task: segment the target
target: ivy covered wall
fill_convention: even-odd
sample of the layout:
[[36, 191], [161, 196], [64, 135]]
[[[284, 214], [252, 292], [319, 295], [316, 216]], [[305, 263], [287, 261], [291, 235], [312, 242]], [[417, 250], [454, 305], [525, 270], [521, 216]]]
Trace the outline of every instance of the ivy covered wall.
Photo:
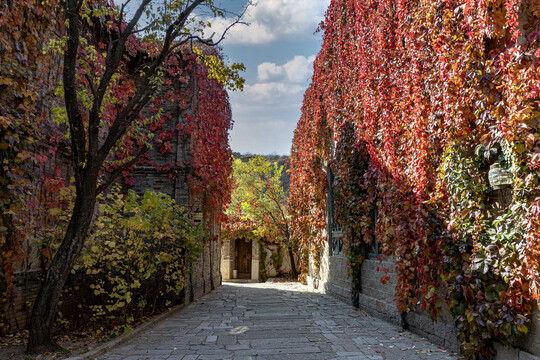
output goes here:
[[[75, 190], [71, 183], [70, 139], [67, 130], [61, 82], [62, 72], [62, 57], [55, 45], [63, 34], [62, 5], [59, 1], [46, 2], [17, 0], [0, 3], [0, 185], [0, 333], [24, 329], [43, 274], [62, 238], [71, 214]], [[103, 171], [104, 179], [123, 163], [130, 161], [142, 145], [151, 143], [151, 149], [142, 156], [134, 171], [123, 171], [118, 179], [125, 192], [132, 187], [141, 197], [149, 187], [174, 198], [176, 205], [185, 207], [180, 216], [192, 222], [192, 212], [203, 213], [202, 219], [207, 225], [205, 233], [190, 233], [188, 223], [182, 238], [195, 237], [201, 245], [189, 274], [185, 267], [178, 284], [184, 286], [185, 301], [190, 301], [221, 284], [220, 270], [219, 223], [224, 205], [230, 196], [228, 177], [231, 171], [231, 151], [227, 140], [232, 121], [227, 92], [219, 81], [208, 78], [208, 66], [197, 61], [198, 54], [221, 56], [213, 47], [195, 44], [196, 54], [186, 45], [168, 60], [161, 88], [136, 123], [147, 129], [132, 129], [111, 153]], [[109, 37], [104, 35], [112, 29], [101, 26], [106, 20], [102, 13], [85, 18], [86, 51], [95, 51], [95, 56], [82, 56], [78, 76], [80, 102], [88, 101], [89, 84], [83, 72], [88, 68], [103, 68], [103, 54], [95, 50], [104, 46]], [[118, 83], [107, 100], [108, 114], [114, 114], [117, 102], [126, 100], [135, 88], [130, 76], [137, 65], [143, 65], [148, 44], [133, 36], [120, 71], [127, 79]], [[95, 289], [81, 289], [75, 302], [83, 303]], [[92, 249], [85, 249], [85, 255], [92, 254]], [[175, 254], [187, 258], [186, 254]]]
[[[324, 32], [322, 48], [315, 61], [312, 82], [306, 93], [291, 152], [291, 202], [295, 239], [301, 244], [305, 274], [319, 266], [321, 251], [326, 240], [327, 188], [327, 168], [334, 172], [335, 217], [343, 227], [345, 247], [351, 273], [358, 287], [364, 259], [376, 245], [381, 257], [392, 257], [395, 261], [395, 307], [402, 314], [419, 311], [436, 320], [447, 307], [458, 330], [457, 336], [463, 353], [470, 357], [494, 357], [493, 343], [515, 344], [533, 328], [533, 311], [540, 297], [540, 192], [538, 170], [540, 163], [540, 3], [536, 0], [499, 0], [375, 1], [333, 0], [320, 27]], [[501, 190], [489, 183], [488, 175], [491, 169], [508, 172], [512, 181]], [[390, 269], [382, 270], [380, 281], [390, 282]]]

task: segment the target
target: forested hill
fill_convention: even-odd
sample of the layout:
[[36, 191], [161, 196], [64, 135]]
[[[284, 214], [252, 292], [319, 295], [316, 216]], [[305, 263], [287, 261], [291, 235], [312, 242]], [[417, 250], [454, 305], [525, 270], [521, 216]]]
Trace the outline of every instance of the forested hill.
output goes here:
[[234, 159], [239, 159], [244, 162], [248, 162], [252, 158], [256, 156], [262, 156], [265, 160], [273, 163], [276, 162], [280, 166], [284, 166], [284, 171], [282, 174], [282, 181], [287, 192], [289, 188], [290, 184], [290, 156], [286, 155], [280, 155], [272, 154], [268, 155], [248, 154], [244, 154], [237, 152], [233, 152]]

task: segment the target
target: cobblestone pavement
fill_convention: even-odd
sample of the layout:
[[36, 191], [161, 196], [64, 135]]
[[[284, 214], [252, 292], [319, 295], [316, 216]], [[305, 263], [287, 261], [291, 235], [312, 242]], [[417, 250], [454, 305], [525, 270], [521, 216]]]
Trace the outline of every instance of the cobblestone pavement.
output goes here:
[[223, 286], [170, 316], [150, 329], [137, 335], [129, 342], [112, 350], [100, 358], [104, 360], [127, 359], [167, 359], [171, 360], [212, 359], [273, 360], [292, 359], [296, 360], [325, 359], [377, 360], [388, 359], [457, 359], [456, 355], [400, 328], [355, 310], [350, 306], [298, 283], [274, 283], [252, 284], [225, 283]]

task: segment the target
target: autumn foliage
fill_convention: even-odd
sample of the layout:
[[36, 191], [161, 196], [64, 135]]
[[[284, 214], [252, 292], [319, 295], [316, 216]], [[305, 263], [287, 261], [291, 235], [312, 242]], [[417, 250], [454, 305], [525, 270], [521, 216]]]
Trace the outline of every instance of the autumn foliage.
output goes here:
[[[83, 3], [81, 13], [83, 31], [77, 55], [76, 86], [78, 105], [82, 112], [82, 121], [87, 138], [97, 138], [96, 142], [82, 143], [83, 150], [95, 154], [109, 141], [116, 141], [101, 167], [96, 193], [103, 191], [120, 177], [128, 188], [134, 182], [129, 173], [139, 164], [152, 167], [174, 179], [181, 170], [190, 174], [190, 190], [204, 198], [205, 211], [219, 217], [230, 198], [230, 183], [227, 179], [232, 170], [231, 152], [228, 142], [228, 132], [232, 125], [230, 106], [224, 84], [229, 81], [209, 76], [208, 61], [220, 62], [219, 50], [190, 40], [168, 55], [146, 91], [155, 91], [148, 102], [139, 104], [126, 116], [134, 119], [119, 139], [108, 138], [127, 104], [135, 98], [146, 69], [159, 55], [159, 43], [144, 41], [134, 33], [129, 36], [119, 67], [112, 77], [101, 103], [94, 102], [99, 86], [95, 81], [104, 77], [107, 61], [106, 52], [112, 48], [111, 42], [127, 24], [118, 19], [119, 9], [113, 3], [92, 1]], [[46, 267], [63, 236], [71, 215], [75, 193], [70, 170], [59, 166], [62, 156], [67, 164], [74, 142], [69, 131], [61, 81], [65, 34], [62, 5], [57, 1], [0, 1], [0, 237], [0, 334], [3, 329], [4, 306], [10, 299], [14, 267], [22, 269], [33, 248], [41, 249], [42, 264]], [[174, 161], [173, 144], [180, 141], [190, 141], [190, 156], [186, 163]], [[178, 119], [165, 109], [177, 109]], [[237, 77], [238, 64], [228, 77]], [[161, 156], [160, 161], [153, 158], [157, 153]]]
[[[456, 321], [463, 352], [472, 357], [479, 353], [491, 357], [489, 345], [494, 340], [509, 343], [528, 331], [533, 302], [540, 299], [540, 199], [538, 169], [540, 165], [539, 99], [540, 89], [540, 2], [536, 0], [459, 0], [411, 1], [333, 0], [320, 27], [324, 32], [322, 48], [315, 62], [312, 83], [305, 95], [301, 118], [295, 133], [292, 150], [291, 201], [293, 212], [293, 234], [302, 245], [305, 253], [317, 253], [324, 241], [326, 209], [327, 165], [336, 173], [338, 219], [348, 229], [349, 255], [353, 268], [362, 262], [362, 252], [356, 249], [372, 244], [375, 236], [384, 254], [395, 257], [397, 274], [396, 303], [400, 312], [423, 309], [436, 319], [444, 299]], [[511, 172], [513, 179], [511, 204], [495, 212], [497, 193], [488, 185], [488, 171], [493, 164]], [[373, 207], [378, 211], [374, 235], [370, 229]]]

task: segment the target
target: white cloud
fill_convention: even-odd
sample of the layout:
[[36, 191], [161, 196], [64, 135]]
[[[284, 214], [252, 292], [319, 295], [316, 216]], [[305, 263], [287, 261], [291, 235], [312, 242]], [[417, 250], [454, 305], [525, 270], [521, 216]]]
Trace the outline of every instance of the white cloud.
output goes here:
[[299, 85], [293, 85], [285, 83], [275, 82], [269, 83], [257, 83], [253, 85], [247, 85], [244, 90], [245, 96], [249, 98], [251, 102], [255, 101], [273, 104], [284, 98], [301, 93], [306, 88]]
[[314, 55], [307, 58], [303, 56], [296, 56], [285, 64], [280, 66], [275, 63], [265, 62], [259, 65], [257, 69], [258, 73], [257, 77], [259, 81], [286, 80], [293, 83], [306, 83], [311, 75], [312, 71], [313, 62], [315, 59]]
[[261, 81], [267, 81], [281, 77], [284, 73], [284, 68], [280, 66], [277, 66], [275, 63], [265, 62], [261, 64], [259, 64], [257, 69], [258, 73], [257, 78]]
[[[230, 94], [230, 98], [233, 109], [233, 116], [243, 118], [249, 117], [251, 122], [257, 118], [266, 118], [268, 114], [273, 116], [276, 112], [296, 110], [300, 109], [303, 96], [305, 90], [305, 86], [281, 82], [270, 82], [266, 83], [258, 83], [251, 85], [246, 85], [243, 92], [235, 92]], [[274, 121], [279, 119], [274, 117]]]
[[282, 154], [289, 153], [291, 140], [295, 126], [300, 116], [300, 110], [304, 93], [308, 85], [312, 70], [312, 65], [315, 55], [307, 57], [297, 56], [283, 64], [278, 64], [270, 62], [264, 62], [257, 67], [258, 73], [256, 83], [246, 85], [243, 92], [230, 93], [230, 97], [235, 123], [231, 137], [231, 145], [234, 151], [253, 151], [257, 153], [267, 153], [276, 152]]
[[288, 62], [283, 66], [287, 74], [289, 80], [296, 83], [300, 83], [308, 81], [312, 73], [313, 62], [315, 59], [314, 55], [308, 58], [301, 56], [295, 56], [294, 59]]
[[[297, 39], [311, 36], [316, 29], [319, 23], [323, 20], [325, 11], [330, 4], [330, 0], [256, 0], [254, 6], [250, 7], [242, 20], [250, 24], [250, 26], [238, 25], [229, 30], [225, 44], [263, 44], [275, 41], [282, 41], [292, 38]], [[221, 18], [213, 21], [212, 28], [218, 34], [222, 33], [231, 20]]]

